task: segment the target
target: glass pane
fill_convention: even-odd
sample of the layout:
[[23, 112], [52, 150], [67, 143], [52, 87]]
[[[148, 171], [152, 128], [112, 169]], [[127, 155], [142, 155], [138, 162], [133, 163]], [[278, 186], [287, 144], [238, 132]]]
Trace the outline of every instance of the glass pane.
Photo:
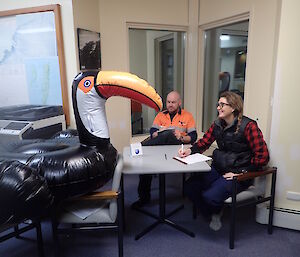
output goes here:
[[20, 105], [62, 105], [62, 96], [58, 53], [57, 49], [55, 19], [55, 14], [51, 11], [45, 12], [30, 13], [1, 17], [0, 20], [1, 36], [0, 43], [0, 68], [1, 84], [0, 107]]
[[[168, 93], [173, 90], [177, 90], [183, 98], [184, 78], [184, 63], [185, 41], [185, 32], [181, 32], [160, 30], [134, 29], [129, 29], [129, 50], [130, 72], [144, 79], [155, 88], [158, 94], [162, 97], [164, 104]], [[146, 106], [140, 104], [134, 101], [131, 101], [131, 113], [132, 135], [143, 134], [149, 134], [149, 132], [156, 114], [154, 110]]]
[[248, 29], [248, 21], [211, 29], [205, 31], [205, 56], [204, 75], [203, 110], [202, 131], [206, 131], [217, 116], [216, 104], [221, 93], [229, 90], [239, 94], [244, 98], [245, 77], [247, 49]]

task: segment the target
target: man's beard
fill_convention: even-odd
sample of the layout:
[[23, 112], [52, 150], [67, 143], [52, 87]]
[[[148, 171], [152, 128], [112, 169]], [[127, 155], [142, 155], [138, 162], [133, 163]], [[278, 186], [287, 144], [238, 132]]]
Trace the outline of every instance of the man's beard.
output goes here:
[[178, 111], [178, 109], [171, 111], [168, 110], [169, 114], [176, 114]]

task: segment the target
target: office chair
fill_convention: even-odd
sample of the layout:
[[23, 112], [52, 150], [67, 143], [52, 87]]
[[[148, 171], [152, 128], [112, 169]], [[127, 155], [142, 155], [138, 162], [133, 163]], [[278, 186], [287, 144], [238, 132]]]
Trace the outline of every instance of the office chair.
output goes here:
[[225, 71], [226, 72], [220, 72], [219, 75], [219, 82], [220, 80], [219, 89], [219, 95], [224, 92], [229, 90], [230, 84], [230, 73]]
[[144, 133], [143, 132], [143, 122], [142, 111], [142, 107], [141, 103], [137, 102], [133, 100], [131, 100], [131, 119], [132, 133], [133, 135], [138, 134]]
[[[229, 238], [229, 248], [234, 250], [235, 230], [236, 212], [238, 208], [251, 205], [256, 205], [265, 202], [270, 201], [269, 208], [268, 233], [272, 235], [273, 229], [273, 216], [274, 206], [275, 192], [277, 167], [265, 167], [263, 170], [250, 172], [241, 175], [233, 178], [232, 191], [232, 196], [225, 200], [225, 206], [230, 207], [231, 209], [230, 221]], [[254, 179], [254, 183], [247, 190], [237, 193], [237, 182], [250, 180]], [[271, 174], [271, 186], [270, 195], [265, 196], [265, 192], [266, 176]], [[193, 207], [193, 218], [195, 219], [197, 215], [195, 204]]]
[[132, 134], [134, 135], [143, 133], [144, 128], [143, 127], [143, 120], [142, 113], [132, 113], [132, 119], [131, 123], [132, 129]]
[[38, 254], [39, 257], [44, 257], [43, 242], [41, 230], [41, 225], [39, 220], [31, 221], [32, 220], [27, 220], [23, 222], [25, 223], [11, 224], [6, 224], [1, 227], [0, 228], [0, 233], [2, 234], [0, 237], [0, 243], [11, 238], [15, 237], [19, 239], [21, 238], [20, 235], [32, 229], [36, 229], [37, 242]]
[[[277, 167], [268, 167], [261, 171], [253, 172], [249, 172], [239, 176], [234, 177], [234, 182], [232, 188], [232, 197], [226, 199], [225, 204], [229, 206], [231, 209], [230, 223], [229, 248], [234, 250], [235, 228], [235, 224], [236, 210], [241, 207], [251, 205], [256, 205], [265, 202], [270, 201], [269, 209], [268, 232], [271, 235], [273, 231], [273, 216], [274, 206], [275, 192]], [[248, 188], [248, 189], [237, 194], [236, 190], [236, 186], [238, 181], [245, 181], [250, 179], [254, 179], [254, 184]], [[265, 196], [265, 189], [266, 175], [270, 174], [272, 175], [271, 182], [271, 191], [269, 196]]]
[[[120, 188], [123, 164], [123, 158], [119, 155], [117, 165], [113, 176], [111, 189], [110, 191], [94, 192], [69, 200], [62, 202], [58, 207], [52, 219], [53, 238], [55, 245], [56, 256], [59, 256], [58, 234], [67, 233], [71, 233], [80, 231], [108, 229], [113, 229], [118, 231], [118, 256], [123, 257], [123, 214], [122, 195], [123, 193]], [[83, 211], [93, 208], [93, 212], [83, 215]]]

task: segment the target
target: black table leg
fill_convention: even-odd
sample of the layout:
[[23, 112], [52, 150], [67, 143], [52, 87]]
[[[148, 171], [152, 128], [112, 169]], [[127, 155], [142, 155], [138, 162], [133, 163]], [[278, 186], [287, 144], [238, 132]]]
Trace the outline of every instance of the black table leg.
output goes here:
[[165, 174], [159, 174], [159, 216], [161, 223], [165, 218], [165, 209], [166, 201], [165, 178]]
[[166, 215], [165, 207], [166, 205], [166, 200], [165, 179], [165, 174], [159, 174], [159, 216], [157, 216], [151, 213], [141, 209], [136, 209], [136, 210], [154, 218], [158, 220], [157, 221], [146, 228], [135, 237], [135, 241], [139, 239], [147, 233], [149, 232], [157, 226], [162, 223], [169, 225], [174, 228], [192, 237], [195, 237], [195, 234], [187, 229], [182, 227], [167, 219], [169, 217], [175, 213], [183, 208], [183, 205], [182, 205], [174, 210], [170, 213]]
[[147, 233], [151, 231], [153, 229], [159, 224], [160, 224], [160, 221], [159, 220], [157, 221], [146, 228], [141, 232], [137, 235], [136, 234], [135, 240], [138, 240], [139, 239]]
[[124, 193], [125, 195], [124, 188], [124, 177], [122, 173], [121, 178], [120, 184], [121, 192], [121, 199], [122, 211], [123, 209], [122, 214], [122, 222], [123, 230], [124, 232], [126, 228], [125, 225], [125, 208]]

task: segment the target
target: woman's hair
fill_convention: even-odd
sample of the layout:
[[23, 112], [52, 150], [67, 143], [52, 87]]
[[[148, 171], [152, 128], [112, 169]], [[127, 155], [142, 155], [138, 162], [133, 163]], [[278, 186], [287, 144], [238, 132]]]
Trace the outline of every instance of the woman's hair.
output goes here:
[[222, 97], [226, 98], [226, 99], [228, 103], [234, 110], [233, 115], [238, 118], [237, 128], [235, 132], [236, 133], [238, 132], [240, 127], [243, 114], [243, 101], [240, 95], [230, 91], [225, 91], [220, 95], [220, 99]]

